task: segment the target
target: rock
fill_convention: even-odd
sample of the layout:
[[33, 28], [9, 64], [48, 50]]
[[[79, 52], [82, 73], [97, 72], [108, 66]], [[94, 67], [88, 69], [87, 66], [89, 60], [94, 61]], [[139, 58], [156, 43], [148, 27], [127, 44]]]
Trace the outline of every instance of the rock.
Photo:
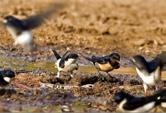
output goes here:
[[61, 108], [62, 112], [72, 112], [71, 107], [67, 105], [62, 105]]

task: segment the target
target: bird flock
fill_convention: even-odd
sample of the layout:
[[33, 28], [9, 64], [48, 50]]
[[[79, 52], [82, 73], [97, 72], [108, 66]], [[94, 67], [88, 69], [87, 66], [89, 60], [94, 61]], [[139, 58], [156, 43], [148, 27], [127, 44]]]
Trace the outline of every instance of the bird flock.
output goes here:
[[[140, 55], [136, 55], [131, 58], [131, 61], [134, 65], [136, 69], [138, 76], [142, 79], [145, 96], [138, 97], [123, 91], [119, 91], [115, 94], [113, 98], [114, 100], [118, 105], [119, 111], [124, 112], [145, 112], [149, 111], [155, 107], [158, 106], [166, 107], [166, 89], [159, 87], [160, 83], [162, 82], [161, 79], [161, 73], [163, 70], [166, 63], [166, 53], [164, 52], [163, 52], [150, 61], [147, 61], [144, 57]], [[56, 10], [62, 8], [57, 5], [53, 8], [49, 8], [44, 12], [28, 17], [25, 19], [19, 19], [12, 15], [5, 16], [3, 20], [3, 24], [11, 35], [11, 36], [14, 41], [14, 46], [18, 45], [28, 51], [33, 51], [37, 48], [33, 41], [33, 35], [31, 32], [31, 30], [36, 28], [40, 26], [44, 22], [46, 18], [50, 17], [55, 11]], [[96, 56], [94, 55], [90, 57], [82, 54], [77, 54], [72, 52], [68, 50], [61, 56], [55, 49], [51, 49], [53, 53], [56, 58], [55, 67], [58, 69], [56, 77], [59, 78], [61, 73], [61, 72], [65, 72], [69, 73], [72, 78], [74, 77], [73, 71], [78, 70], [79, 66], [77, 62], [78, 58], [82, 57], [92, 63], [96, 69], [99, 74], [99, 77], [103, 75], [99, 72], [101, 71], [105, 72], [109, 75], [107, 76], [113, 77], [108, 73], [113, 70], [120, 68], [120, 55], [117, 53], [112, 53], [108, 55], [102, 56]], [[15, 76], [15, 73], [10, 69], [1, 69], [0, 72], [0, 85], [4, 85], [2, 86], [8, 85]], [[154, 86], [155, 90], [154, 94], [150, 95], [149, 96], [147, 91], [150, 86]]]

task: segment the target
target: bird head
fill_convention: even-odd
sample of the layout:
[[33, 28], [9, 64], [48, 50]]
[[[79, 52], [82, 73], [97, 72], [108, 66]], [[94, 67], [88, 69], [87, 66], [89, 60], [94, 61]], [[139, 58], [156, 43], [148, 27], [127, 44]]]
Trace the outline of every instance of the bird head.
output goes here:
[[120, 55], [117, 53], [113, 53], [109, 55], [109, 58], [112, 66], [116, 69], [118, 69], [120, 66]]
[[9, 15], [9, 16], [4, 17], [3, 22], [4, 25], [8, 27], [13, 28], [11, 29], [17, 32], [20, 33], [19, 31], [23, 31], [21, 30], [26, 29], [21, 20], [20, 20], [13, 16]]
[[11, 79], [15, 77], [15, 73], [10, 69], [4, 69], [0, 71], [0, 73], [3, 77], [4, 81], [8, 82], [8, 84], [11, 80]]
[[11, 23], [12, 22], [16, 20], [18, 20], [13, 16], [9, 15], [9, 16], [4, 17], [3, 22], [5, 24]]
[[117, 53], [113, 53], [108, 56], [112, 59], [116, 59], [114, 60], [120, 61], [120, 55]]
[[123, 91], [120, 91], [116, 93], [115, 94], [113, 98], [115, 102], [119, 104], [121, 102], [125, 99], [130, 98], [128, 97], [132, 96], [127, 93]]
[[70, 53], [67, 57], [69, 58], [67, 59], [77, 59], [79, 56], [78, 55], [74, 53]]

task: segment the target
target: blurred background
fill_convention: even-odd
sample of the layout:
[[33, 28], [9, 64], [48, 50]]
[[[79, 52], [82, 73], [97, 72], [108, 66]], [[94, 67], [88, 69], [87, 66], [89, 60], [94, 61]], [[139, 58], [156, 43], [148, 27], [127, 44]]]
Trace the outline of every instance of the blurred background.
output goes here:
[[[125, 56], [129, 56], [140, 53], [148, 56], [152, 56], [157, 54], [166, 49], [165, 42], [166, 44], [165, 34], [166, 36], [166, 1], [164, 0], [125, 0], [85, 0], [68, 0], [66, 6], [52, 17], [46, 20], [46, 23], [38, 28], [33, 30], [34, 40], [36, 44], [42, 47], [55, 47], [60, 50], [64, 50], [68, 47], [77, 51], [83, 51], [87, 53], [99, 54], [108, 53], [114, 51], [119, 52]], [[49, 5], [57, 2], [58, 0], [52, 1], [54, 0], [0, 0], [0, 19], [10, 14], [16, 16], [20, 18], [24, 18], [30, 16], [46, 9]], [[13, 41], [10, 35], [6, 30], [7, 29], [0, 28], [0, 45], [7, 49], [11, 48]]]
[[[121, 80], [117, 83], [110, 83], [110, 81], [99, 82], [95, 80], [94, 68], [93, 69], [93, 74], [78, 73], [79, 76], [77, 76], [70, 81], [66, 80], [69, 85], [78, 85], [87, 74], [89, 76], [88, 81], [94, 80], [95, 81], [93, 89], [83, 89], [79, 87], [68, 90], [42, 89], [40, 82], [54, 83], [57, 81], [50, 81], [53, 80], [51, 76], [55, 77], [56, 74], [54, 66], [54, 57], [50, 50], [52, 47], [62, 54], [66, 49], [70, 49], [75, 52], [92, 55], [92, 54], [101, 55], [116, 52], [120, 53], [122, 57], [130, 57], [136, 54], [141, 54], [150, 58], [161, 52], [166, 50], [166, 0], [63, 0], [64, 6], [47, 19], [40, 27], [32, 30], [34, 38], [34, 42], [38, 45], [38, 50], [32, 54], [27, 53], [20, 48], [13, 45], [14, 41], [8, 31], [2, 26], [0, 28], [0, 66], [3, 67], [7, 66], [17, 71], [22, 70], [23, 72], [18, 74], [14, 82], [20, 83], [26, 86], [28, 90], [18, 89], [14, 86], [17, 90], [14, 94], [10, 92], [4, 93], [0, 97], [0, 111], [15, 111], [38, 112], [58, 112], [62, 111], [63, 107], [67, 109], [71, 107], [73, 111], [81, 112], [90, 111], [90, 112], [97, 111], [115, 111], [117, 105], [112, 101], [112, 97], [116, 90], [114, 89], [125, 89], [129, 91], [133, 94], [142, 95], [143, 93], [141, 80], [136, 76], [128, 76], [129, 74], [120, 73], [114, 75]], [[0, 21], [2, 21], [5, 16], [12, 15], [22, 19], [39, 13], [46, 10], [48, 7], [57, 2], [62, 2], [62, 0], [0, 0]], [[126, 64], [128, 66], [132, 66], [126, 60], [122, 60], [121, 65]], [[85, 61], [79, 61], [79, 62], [90, 65], [90, 63]], [[92, 74], [92, 78], [89, 78]]]

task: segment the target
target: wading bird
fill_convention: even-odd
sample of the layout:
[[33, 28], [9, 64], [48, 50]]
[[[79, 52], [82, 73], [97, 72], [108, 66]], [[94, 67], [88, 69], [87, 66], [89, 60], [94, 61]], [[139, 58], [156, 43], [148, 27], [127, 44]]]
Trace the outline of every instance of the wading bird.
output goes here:
[[166, 63], [166, 52], [164, 52], [156, 56], [153, 60], [149, 61], [146, 61], [144, 57], [140, 55], [137, 55], [132, 58], [132, 62], [133, 62], [136, 68], [137, 73], [139, 76], [143, 81], [143, 85], [145, 93], [146, 96], [147, 94], [148, 85], [149, 86], [155, 86], [156, 90], [158, 89], [158, 84], [161, 80], [161, 71], [162, 71], [164, 66]]
[[97, 70], [100, 75], [100, 71], [106, 72], [109, 76], [109, 72], [115, 69], [118, 69], [120, 66], [120, 62], [119, 64], [120, 60], [120, 55], [117, 53], [111, 53], [113, 54], [102, 56], [103, 57], [98, 56], [94, 56], [94, 55], [91, 57], [87, 57], [81, 54], [81, 56], [82, 56], [87, 60], [93, 63], [93, 64]]
[[62, 8], [63, 4], [58, 3], [60, 4], [56, 4], [52, 6], [51, 6], [45, 11], [35, 15], [27, 17], [26, 19], [21, 19], [14, 17], [16, 16], [11, 15], [5, 16], [3, 20], [3, 22], [9, 32], [14, 40], [14, 45], [20, 45], [26, 50], [30, 51], [34, 50], [36, 46], [35, 45], [33, 42], [33, 38], [31, 30], [36, 28], [40, 26], [44, 23], [45, 19], [49, 17], [54, 13], [60, 9]]
[[56, 60], [55, 64], [58, 70], [57, 75], [56, 77], [60, 77], [60, 72], [66, 72], [70, 73], [70, 76], [73, 77], [73, 71], [78, 69], [77, 58], [78, 60], [78, 55], [74, 53], [69, 53], [69, 51], [67, 51], [63, 54], [62, 58], [56, 51], [57, 50], [52, 50], [52, 53], [53, 51], [55, 58], [56, 56], [57, 62]]

